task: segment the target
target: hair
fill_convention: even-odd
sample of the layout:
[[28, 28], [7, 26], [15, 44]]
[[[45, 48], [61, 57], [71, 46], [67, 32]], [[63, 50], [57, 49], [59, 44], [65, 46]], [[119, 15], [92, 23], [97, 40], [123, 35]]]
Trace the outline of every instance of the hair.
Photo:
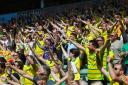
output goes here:
[[50, 45], [54, 44], [53, 43], [51, 39], [46, 38], [45, 41], [46, 43], [46, 41], [50, 42]]
[[78, 57], [80, 55], [80, 51], [78, 49], [74, 48], [73, 48], [69, 51], [74, 54], [74, 57]]
[[44, 78], [43, 76], [39, 75], [35, 77], [36, 79], [36, 81], [41, 80]]
[[59, 31], [57, 31], [56, 34], [61, 34], [59, 35], [63, 34]]
[[28, 37], [30, 40], [31, 42], [32, 40], [32, 36], [30, 34]]
[[70, 34], [73, 35], [76, 39], [77, 35], [77, 34], [73, 32]]
[[19, 61], [15, 61], [15, 63], [18, 63], [19, 69], [22, 69], [23, 67], [23, 62]]
[[44, 65], [43, 64], [43, 68], [46, 72], [48, 78], [49, 74], [50, 76], [51, 70], [49, 67], [50, 66]]
[[5, 63], [6, 63], [6, 59], [4, 57], [0, 57], [0, 62]]
[[46, 79], [45, 77], [41, 75], [36, 75], [38, 76], [35, 76], [33, 80], [34, 84], [34, 85], [38, 85], [37, 81], [38, 83], [38, 81]]
[[92, 39], [94, 40], [91, 40], [88, 42], [92, 43], [93, 46], [97, 48], [99, 47], [98, 43], [97, 43], [96, 39]]
[[99, 36], [96, 38], [101, 38], [104, 42], [104, 37], [103, 36]]
[[117, 15], [121, 16], [121, 14], [118, 10], [117, 12], [116, 10], [115, 15]]
[[1, 68], [5, 69], [6, 67], [6, 66], [4, 62], [1, 62], [0, 65]]

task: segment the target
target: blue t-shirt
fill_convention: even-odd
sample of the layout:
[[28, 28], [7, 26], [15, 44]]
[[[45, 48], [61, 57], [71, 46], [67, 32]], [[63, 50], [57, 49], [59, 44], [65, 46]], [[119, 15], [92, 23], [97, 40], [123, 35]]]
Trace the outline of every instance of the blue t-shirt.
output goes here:
[[[47, 60], [48, 58], [49, 60], [49, 52], [48, 47], [44, 46], [43, 51], [44, 49], [44, 53], [43, 58]], [[54, 45], [51, 45], [50, 48], [52, 52], [55, 52], [56, 49]]]

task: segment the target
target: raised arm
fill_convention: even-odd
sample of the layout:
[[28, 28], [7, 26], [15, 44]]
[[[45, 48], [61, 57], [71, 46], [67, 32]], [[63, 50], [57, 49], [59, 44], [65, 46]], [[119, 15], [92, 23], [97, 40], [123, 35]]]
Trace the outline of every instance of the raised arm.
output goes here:
[[99, 36], [95, 33], [98, 31], [94, 30], [94, 28], [88, 24], [90, 30], [96, 38], [97, 37]]
[[39, 56], [37, 56], [37, 55], [31, 47], [29, 45], [29, 47], [33, 54], [33, 57], [38, 64], [40, 66], [41, 66], [40, 61], [39, 63], [39, 59], [42, 63], [46, 64], [46, 60]]
[[61, 23], [66, 26], [67, 24], [63, 22], [65, 21], [61, 20]]
[[65, 27], [61, 24], [57, 22], [57, 26], [58, 25], [62, 28], [63, 28]]
[[62, 45], [61, 44], [61, 48], [63, 53], [66, 58], [68, 58], [69, 57]]
[[40, 60], [40, 58], [43, 63], [45, 63], [44, 59], [43, 62], [42, 59], [37, 56], [36, 54], [29, 44], [28, 45], [30, 49], [33, 54], [33, 56], [32, 56], [39, 66], [41, 66], [40, 62], [39, 63], [38, 58]]
[[111, 61], [111, 58], [109, 56], [107, 60], [108, 63], [108, 67], [110, 75], [112, 79], [112, 80], [116, 81], [120, 81], [120, 79], [116, 74], [114, 70], [110, 61]]
[[56, 85], [60, 85], [61, 83], [67, 79], [68, 79], [68, 74], [67, 74], [61, 79], [59, 79], [61, 80], [57, 82]]
[[[65, 76], [65, 73], [62, 68], [59, 62], [54, 59], [56, 54], [53, 54], [50, 48], [49, 47], [49, 51], [51, 55], [52, 60], [54, 61], [56, 65], [58, 65], [59, 72], [60, 72], [62, 76]], [[66, 51], [65, 50], [65, 52], [66, 52]]]
[[85, 51], [85, 48], [80, 44], [74, 41], [69, 39], [70, 42], [83, 51]]
[[122, 33], [122, 35], [124, 42], [128, 42], [128, 37], [126, 33], [125, 32], [125, 27], [121, 20], [119, 20], [120, 25], [121, 23], [121, 28], [120, 29]]
[[105, 49], [109, 46], [107, 45], [110, 45], [110, 40], [108, 38], [104, 45], [100, 48], [100, 55], [103, 56], [104, 54]]
[[13, 75], [12, 74], [10, 70], [9, 72], [9, 68], [7, 72], [9, 76], [9, 77], [14, 81], [18, 83], [20, 83], [18, 79]]
[[[0, 85], [6, 85], [4, 82], [5, 80], [8, 83], [12, 85], [21, 85], [18, 83], [11, 80], [8, 80], [6, 77], [2, 77], [0, 78], [1, 82], [0, 82]], [[7, 85], [8, 85], [8, 84]]]
[[115, 26], [117, 25], [118, 21], [116, 21], [111, 28], [110, 33], [112, 33], [114, 29]]
[[49, 33], [53, 33], [47, 28], [49, 27], [49, 23], [46, 23], [48, 24], [43, 26], [45, 30]]
[[[52, 35], [53, 34], [49, 29], [48, 30], [49, 22], [47, 26], [44, 26], [44, 29], [47, 31], [51, 38], [54, 42], [55, 43], [56, 43], [55, 40]], [[42, 48], [42, 47], [41, 46], [41, 48]]]
[[87, 22], [81, 19], [80, 20], [81, 22], [85, 24], [87, 24]]
[[121, 25], [121, 29], [120, 29], [122, 33], [125, 32], [125, 27], [121, 20], [119, 20], [119, 22]]
[[66, 35], [62, 29], [61, 31], [61, 28], [57, 26], [57, 25], [52, 22], [50, 22], [51, 25], [59, 31], [61, 32], [64, 37], [66, 37]]
[[66, 43], [68, 42], [64, 39], [63, 38], [62, 36], [59, 36], [61, 40], [61, 42], [65, 44]]
[[73, 80], [73, 74], [74, 76], [73, 72], [71, 68], [72, 68], [71, 64], [72, 63], [68, 61], [68, 80], [67, 78], [68, 85], [72, 85], [71, 81]]
[[96, 32], [98, 32], [98, 34], [101, 34], [99, 29], [98, 29], [97, 25], [99, 25], [101, 22], [97, 23], [96, 25], [92, 26], [89, 26]]
[[12, 85], [22, 85], [18, 83], [7, 79], [7, 82]]
[[59, 77], [56, 75], [58, 74], [56, 74], [52, 71], [51, 70], [51, 74], [55, 80], [55, 81], [59, 82], [57, 81], [60, 81]]
[[55, 53], [54, 55], [50, 48], [49, 46], [49, 49], [48, 49], [52, 59], [55, 63], [56, 64], [58, 65], [58, 62], [54, 59], [55, 55], [54, 57]]
[[33, 81], [33, 77], [27, 74], [26, 73], [26, 72], [22, 71], [24, 70], [21, 70], [14, 66], [10, 65], [8, 66], [17, 72], [17, 73], [26, 78], [32, 81]]
[[107, 77], [107, 75], [108, 77], [107, 72], [104, 68], [101, 62], [100, 58], [98, 54], [98, 50], [97, 52], [96, 55], [97, 53], [96, 58], [97, 66], [103, 74]]

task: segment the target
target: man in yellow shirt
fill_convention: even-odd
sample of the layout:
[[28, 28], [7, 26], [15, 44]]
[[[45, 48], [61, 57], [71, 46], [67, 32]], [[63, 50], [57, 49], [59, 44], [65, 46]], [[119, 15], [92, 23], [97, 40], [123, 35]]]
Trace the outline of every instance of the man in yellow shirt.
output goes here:
[[105, 76], [106, 77], [107, 77], [110, 82], [110, 85], [127, 85], [128, 83], [128, 81], [125, 75], [124, 74], [125, 69], [124, 68], [123, 64], [121, 62], [114, 64], [114, 67], [112, 67], [112, 63], [111, 62], [112, 60], [113, 59], [108, 56], [107, 60], [108, 64], [108, 68], [109, 72], [106, 71], [108, 70], [105, 70], [101, 63], [100, 59], [99, 58], [98, 56], [97, 59], [97, 63], [99, 67], [99, 68], [101, 71]]
[[[102, 49], [103, 52], [100, 53], [100, 57], [102, 61], [102, 63], [104, 63], [105, 68], [106, 66], [107, 65], [103, 62], [106, 62], [106, 57], [102, 57], [104, 56], [104, 52], [108, 44], [108, 39], [105, 44], [104, 42], [104, 38], [103, 37], [99, 37], [99, 38], [96, 39], [98, 40], [92, 40], [88, 43], [90, 44], [88, 45], [85, 47], [84, 47], [78, 43], [75, 42], [71, 40], [70, 41], [84, 52], [86, 53], [88, 60], [88, 76], [89, 84], [95, 83], [98, 82], [99, 83], [100, 81], [101, 85], [102, 85], [104, 81], [104, 77], [100, 71], [97, 66], [96, 59], [97, 61], [96, 55], [98, 54], [96, 54], [98, 50], [97, 48]], [[111, 56], [113, 56], [112, 54]]]
[[[35, 48], [35, 54], [36, 52], [38, 56], [42, 56], [44, 52], [36, 43]], [[38, 42], [39, 42], [41, 46], [44, 46], [44, 43], [42, 35], [41, 34], [38, 38]]]

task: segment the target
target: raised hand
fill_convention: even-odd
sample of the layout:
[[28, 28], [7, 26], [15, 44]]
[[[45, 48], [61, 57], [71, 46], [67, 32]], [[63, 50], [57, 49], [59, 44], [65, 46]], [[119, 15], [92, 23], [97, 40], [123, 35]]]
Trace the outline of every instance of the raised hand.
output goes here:
[[108, 63], [111, 62], [112, 58], [109, 56], [108, 55], [107, 60]]

